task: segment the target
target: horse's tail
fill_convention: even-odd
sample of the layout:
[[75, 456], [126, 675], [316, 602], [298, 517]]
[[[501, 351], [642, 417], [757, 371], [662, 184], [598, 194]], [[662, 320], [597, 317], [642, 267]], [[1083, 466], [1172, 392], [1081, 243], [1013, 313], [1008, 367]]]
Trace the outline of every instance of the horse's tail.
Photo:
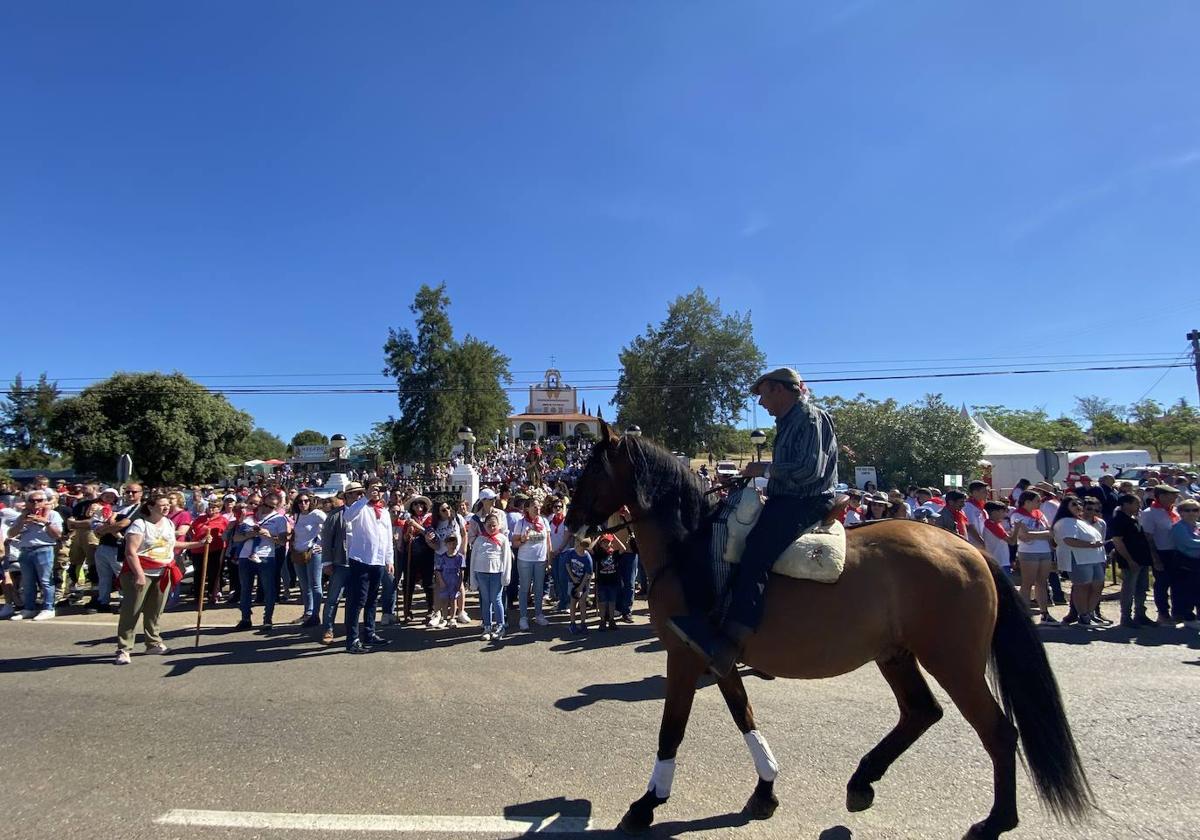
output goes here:
[[1023, 750], [1022, 761], [1026, 764], [1040, 798], [1056, 818], [1077, 822], [1096, 805], [1083, 768], [1061, 698], [1059, 689], [1042, 642], [1018, 593], [997, 564], [989, 562], [998, 595], [998, 614], [992, 640], [991, 661], [994, 683], [1006, 716], [1016, 724]]

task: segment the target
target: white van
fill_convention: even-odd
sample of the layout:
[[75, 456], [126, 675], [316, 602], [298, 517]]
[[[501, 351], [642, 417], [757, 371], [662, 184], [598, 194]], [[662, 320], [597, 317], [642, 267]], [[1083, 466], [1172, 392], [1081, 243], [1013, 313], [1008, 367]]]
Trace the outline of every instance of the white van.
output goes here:
[[1055, 481], [1066, 482], [1068, 474], [1079, 475], [1089, 475], [1095, 480], [1105, 473], [1117, 474], [1121, 470], [1149, 465], [1151, 459], [1148, 450], [1111, 450], [1107, 451], [1071, 452], [1060, 454], [1060, 465]]

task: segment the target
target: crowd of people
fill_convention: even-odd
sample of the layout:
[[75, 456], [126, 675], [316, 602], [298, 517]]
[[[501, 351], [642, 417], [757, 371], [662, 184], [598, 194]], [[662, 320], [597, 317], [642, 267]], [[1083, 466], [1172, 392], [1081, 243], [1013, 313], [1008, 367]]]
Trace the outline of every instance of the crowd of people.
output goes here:
[[[340, 606], [346, 651], [358, 654], [387, 643], [378, 626], [421, 623], [430, 628], [475, 626], [484, 642], [497, 645], [511, 632], [546, 626], [551, 612], [564, 615], [571, 634], [610, 630], [631, 619], [638, 585], [644, 586], [627, 510], [613, 518], [614, 530], [594, 542], [569, 534], [564, 521], [571, 494], [590, 451], [586, 442], [574, 448], [513, 447], [487, 453], [474, 462], [483, 486], [473, 507], [446, 491], [446, 478], [457, 462], [354, 473], [336, 495], [325, 491], [319, 477], [299, 474], [232, 487], [147, 488], [135, 482], [118, 488], [35, 480], [22, 491], [0, 487], [0, 542], [4, 547], [4, 600], [0, 619], [46, 621], [62, 610], [119, 613], [116, 663], [129, 664], [140, 617], [146, 653], [166, 652], [159, 626], [163, 610], [183, 596], [239, 610], [238, 630], [273, 627], [276, 604], [295, 600], [302, 608], [299, 621], [322, 645], [336, 642]], [[1112, 625], [1102, 613], [1101, 594], [1110, 563], [1121, 568], [1120, 623], [1130, 627], [1148, 625], [1200, 627], [1200, 491], [1195, 474], [1165, 471], [1136, 487], [1107, 475], [1093, 483], [1086, 475], [1068, 486], [1023, 480], [1009, 492], [996, 492], [979, 480], [960, 490], [909, 486], [906, 491], [843, 488], [850, 499], [841, 514], [847, 526], [893, 518], [925, 520], [973, 543], [1006, 570], [1043, 624]], [[715, 477], [701, 465], [699, 480], [720, 491]], [[468, 591], [478, 594], [474, 617], [468, 613]], [[1150, 620], [1146, 599], [1151, 592], [1157, 616]], [[1060, 619], [1051, 612], [1058, 605], [1069, 607]], [[1071, 580], [1069, 604], [1061, 579]]]
[[[260, 479], [241, 487], [147, 488], [135, 481], [119, 489], [95, 484], [51, 485], [39, 476], [23, 493], [0, 487], [0, 540], [4, 545], [5, 600], [0, 619], [43, 621], [53, 619], [60, 610], [119, 614], [116, 664], [130, 663], [137, 621], [141, 617], [147, 653], [166, 652], [158, 624], [164, 609], [182, 596], [239, 610], [238, 630], [273, 627], [276, 603], [295, 600], [303, 608], [299, 621], [323, 644], [334, 643], [340, 606], [347, 650], [357, 654], [388, 642], [376, 626], [417, 622], [432, 628], [478, 626], [483, 642], [501, 643], [513, 623], [520, 632], [547, 625], [552, 611], [570, 615], [569, 631], [586, 636], [592, 614], [600, 631], [631, 622], [637, 583], [636, 539], [626, 527], [593, 542], [574, 539], [564, 524], [570, 493], [590, 450], [586, 444], [543, 453], [539, 446], [490, 452], [476, 463], [483, 485], [474, 507], [447, 490], [440, 470], [423, 465], [354, 474], [337, 493], [325, 492], [318, 477], [297, 476], [295, 481]], [[478, 593], [478, 617], [467, 614], [467, 590]]]

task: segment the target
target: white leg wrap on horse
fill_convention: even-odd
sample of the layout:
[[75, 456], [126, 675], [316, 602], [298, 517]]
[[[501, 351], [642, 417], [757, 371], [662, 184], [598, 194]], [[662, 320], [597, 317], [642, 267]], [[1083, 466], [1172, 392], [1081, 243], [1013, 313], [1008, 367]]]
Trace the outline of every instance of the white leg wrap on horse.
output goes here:
[[758, 730], [753, 730], [743, 735], [752, 756], [757, 772], [761, 779], [769, 782], [775, 780], [778, 774], [779, 766], [767, 742]]
[[670, 798], [676, 764], [675, 758], [668, 760], [657, 760], [648, 785], [647, 790], [652, 790], [656, 796], [662, 799]]

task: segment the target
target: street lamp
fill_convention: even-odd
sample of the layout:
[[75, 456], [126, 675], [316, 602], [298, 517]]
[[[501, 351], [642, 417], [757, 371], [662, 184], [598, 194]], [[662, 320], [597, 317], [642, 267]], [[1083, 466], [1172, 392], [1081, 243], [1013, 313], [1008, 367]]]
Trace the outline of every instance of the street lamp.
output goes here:
[[458, 433], [459, 439], [463, 442], [464, 454], [465, 459], [469, 464], [472, 460], [472, 454], [473, 445], [476, 440], [476, 437], [470, 427], [464, 425], [459, 428]]
[[642, 431], [639, 426], [635, 424], [636, 425], [631, 425], [626, 428], [626, 435], [632, 437], [636, 438], [640, 438], [642, 434]]
[[762, 462], [762, 451], [767, 439], [766, 433], [760, 429], [756, 429], [750, 434], [750, 438], [756, 449], [756, 461]]
[[330, 437], [330, 445], [333, 451], [335, 464], [335, 472], [343, 472], [343, 453], [347, 445], [347, 438], [342, 434], [336, 433]]

